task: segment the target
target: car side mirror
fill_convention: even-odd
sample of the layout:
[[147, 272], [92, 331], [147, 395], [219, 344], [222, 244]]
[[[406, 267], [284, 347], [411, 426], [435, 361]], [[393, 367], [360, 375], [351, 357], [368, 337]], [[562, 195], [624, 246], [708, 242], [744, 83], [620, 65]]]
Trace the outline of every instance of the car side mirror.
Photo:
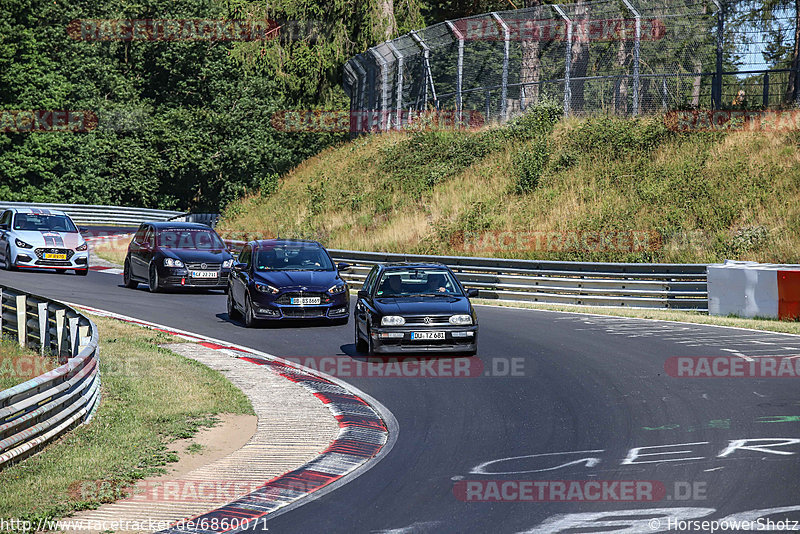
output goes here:
[[362, 289], [357, 292], [357, 297], [361, 299], [368, 299], [369, 297], [369, 293], [366, 291]]
[[89, 232], [89, 229], [85, 227], [78, 227], [79, 233], [84, 234]]
[[9, 225], [7, 224], [0, 224], [0, 230], [7, 230], [9, 229]]
[[467, 297], [470, 298], [477, 298], [479, 295], [479, 291], [478, 289], [470, 288], [471, 289], [467, 289]]
[[338, 263], [337, 267], [338, 271], [349, 271], [351, 267], [350, 263], [342, 262]]
[[246, 264], [242, 263], [234, 263], [233, 266], [233, 270], [236, 272], [242, 272], [245, 270], [246, 266]]

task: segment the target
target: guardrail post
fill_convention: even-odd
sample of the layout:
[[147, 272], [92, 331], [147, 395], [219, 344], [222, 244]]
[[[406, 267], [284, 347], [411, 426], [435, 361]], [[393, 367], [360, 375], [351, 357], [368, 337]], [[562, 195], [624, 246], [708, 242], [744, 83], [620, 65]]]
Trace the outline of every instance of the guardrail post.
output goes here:
[[571, 83], [570, 79], [571, 75], [572, 43], [573, 28], [571, 20], [559, 5], [552, 5], [553, 9], [563, 18], [567, 25], [567, 37], [565, 59], [564, 97], [564, 116], [569, 116], [571, 101]]
[[635, 35], [634, 52], [633, 75], [634, 82], [633, 91], [633, 115], [636, 116], [639, 114], [639, 86], [640, 52], [641, 30], [641, 17], [639, 13], [630, 2], [629, 0], [622, 0], [628, 9], [634, 14], [635, 20]]
[[27, 339], [27, 299], [25, 295], [20, 295], [15, 298], [16, 309], [18, 342], [21, 347], [25, 347]]
[[498, 13], [492, 11], [492, 16], [498, 24], [502, 27], [504, 34], [504, 55], [502, 75], [501, 110], [501, 116], [503, 120], [507, 119], [507, 105], [508, 77], [509, 64], [510, 46], [510, 31], [509, 27]]
[[76, 355], [88, 344], [85, 340], [89, 339], [89, 332], [90, 330], [88, 325], [78, 326], [78, 348], [76, 351]]
[[48, 303], [38, 303], [38, 318], [40, 342], [40, 355], [45, 355], [46, 349], [49, 349], [49, 340], [48, 307]]
[[68, 318], [70, 341], [70, 357], [75, 357], [79, 353], [78, 338], [78, 317]]
[[55, 314], [56, 324], [57, 349], [57, 353], [60, 358], [62, 354], [63, 346], [64, 335], [65, 317], [65, 310], [61, 309], [62, 310], [56, 310]]

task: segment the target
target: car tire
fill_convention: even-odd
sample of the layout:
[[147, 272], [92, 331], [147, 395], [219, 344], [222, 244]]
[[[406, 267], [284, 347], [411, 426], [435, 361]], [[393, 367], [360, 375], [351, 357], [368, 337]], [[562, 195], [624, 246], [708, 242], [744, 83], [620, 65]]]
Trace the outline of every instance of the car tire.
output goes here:
[[148, 288], [151, 293], [156, 293], [160, 291], [160, 282], [159, 282], [157, 269], [155, 265], [151, 265], [149, 271]]
[[358, 329], [358, 321], [354, 319], [354, 326], [355, 324], [354, 333], [354, 342], [356, 351], [360, 353], [364, 353], [368, 350], [368, 346], [366, 342], [360, 337]]
[[371, 330], [368, 325], [367, 330], [367, 355], [370, 356], [374, 356], [375, 354], [375, 349], [373, 340], [371, 334]]
[[82, 276], [88, 276], [88, 272], [89, 272], [88, 268], [86, 269], [76, 269], [75, 271], [77, 275]]
[[4, 266], [5, 270], [10, 271], [15, 271], [16, 267], [13, 262], [11, 255], [10, 245], [7, 245], [5, 252], [4, 261]]
[[134, 280], [131, 275], [130, 268], [130, 260], [126, 258], [123, 269], [123, 286], [129, 289], [134, 289], [138, 288], [139, 283]]
[[254, 316], [252, 309], [252, 305], [248, 296], [245, 297], [244, 316], [244, 323], [245, 327], [249, 328], [253, 328], [257, 325], [257, 321]]
[[233, 296], [231, 291], [227, 291], [227, 310], [228, 316], [230, 320], [235, 320], [241, 317], [241, 313], [236, 309], [234, 299], [233, 301]]

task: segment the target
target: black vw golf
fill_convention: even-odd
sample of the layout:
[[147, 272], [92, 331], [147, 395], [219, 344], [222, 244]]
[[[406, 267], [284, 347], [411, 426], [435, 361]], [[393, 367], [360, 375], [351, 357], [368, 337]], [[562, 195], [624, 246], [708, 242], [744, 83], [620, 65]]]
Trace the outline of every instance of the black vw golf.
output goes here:
[[128, 248], [123, 271], [124, 285], [129, 288], [136, 288], [140, 282], [147, 284], [150, 291], [155, 292], [168, 288], [189, 288], [226, 289], [229, 275], [233, 262], [233, 258], [220, 236], [208, 226], [195, 223], [171, 222], [153, 222], [142, 224], [134, 236]]
[[363, 288], [359, 291], [354, 313], [355, 323], [355, 341], [357, 350], [370, 353], [425, 352], [431, 351], [476, 353], [477, 349], [478, 324], [476, 314], [469, 297], [477, 296], [477, 290], [465, 290], [448, 267], [442, 264], [390, 263], [376, 265], [366, 277]]
[[243, 316], [246, 327], [254, 326], [258, 320], [307, 319], [316, 319], [342, 324], [347, 323], [349, 316], [349, 288], [338, 272], [350, 269], [347, 263], [335, 264], [325, 249], [316, 241], [284, 240], [273, 239], [249, 242], [244, 246], [234, 267], [228, 290], [228, 315], [231, 319]]

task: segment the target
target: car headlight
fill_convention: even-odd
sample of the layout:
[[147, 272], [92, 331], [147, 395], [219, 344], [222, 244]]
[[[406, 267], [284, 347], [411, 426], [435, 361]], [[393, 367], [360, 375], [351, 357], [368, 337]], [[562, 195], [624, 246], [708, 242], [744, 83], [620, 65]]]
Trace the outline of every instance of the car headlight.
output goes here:
[[400, 316], [384, 316], [381, 320], [381, 326], [401, 326], [405, 324], [405, 319]]
[[78, 246], [75, 250], [79, 252], [85, 251], [89, 248], [88, 247], [87, 243], [84, 242], [84, 243]]
[[232, 267], [234, 260], [232, 259], [228, 259], [230, 260], [225, 260], [222, 264], [222, 268], [226, 269], [230, 269]]
[[262, 293], [277, 294], [280, 290], [277, 288], [268, 284], [257, 283], [256, 282], [255, 286], [258, 291]]
[[164, 261], [164, 266], [168, 267], [172, 267], [183, 268], [184, 266], [183, 262], [181, 260], [170, 258], [165, 258]]
[[21, 248], [28, 249], [33, 248], [32, 246], [25, 242], [19, 239], [15, 239], [15, 243], [16, 247]]
[[459, 326], [468, 325], [472, 325], [472, 317], [469, 315], [463, 314], [461, 315], [454, 315], [449, 318], [449, 323], [453, 325], [461, 325]]
[[338, 284], [328, 289], [328, 292], [333, 295], [343, 293], [346, 289], [346, 284], [342, 283], [343, 284]]

